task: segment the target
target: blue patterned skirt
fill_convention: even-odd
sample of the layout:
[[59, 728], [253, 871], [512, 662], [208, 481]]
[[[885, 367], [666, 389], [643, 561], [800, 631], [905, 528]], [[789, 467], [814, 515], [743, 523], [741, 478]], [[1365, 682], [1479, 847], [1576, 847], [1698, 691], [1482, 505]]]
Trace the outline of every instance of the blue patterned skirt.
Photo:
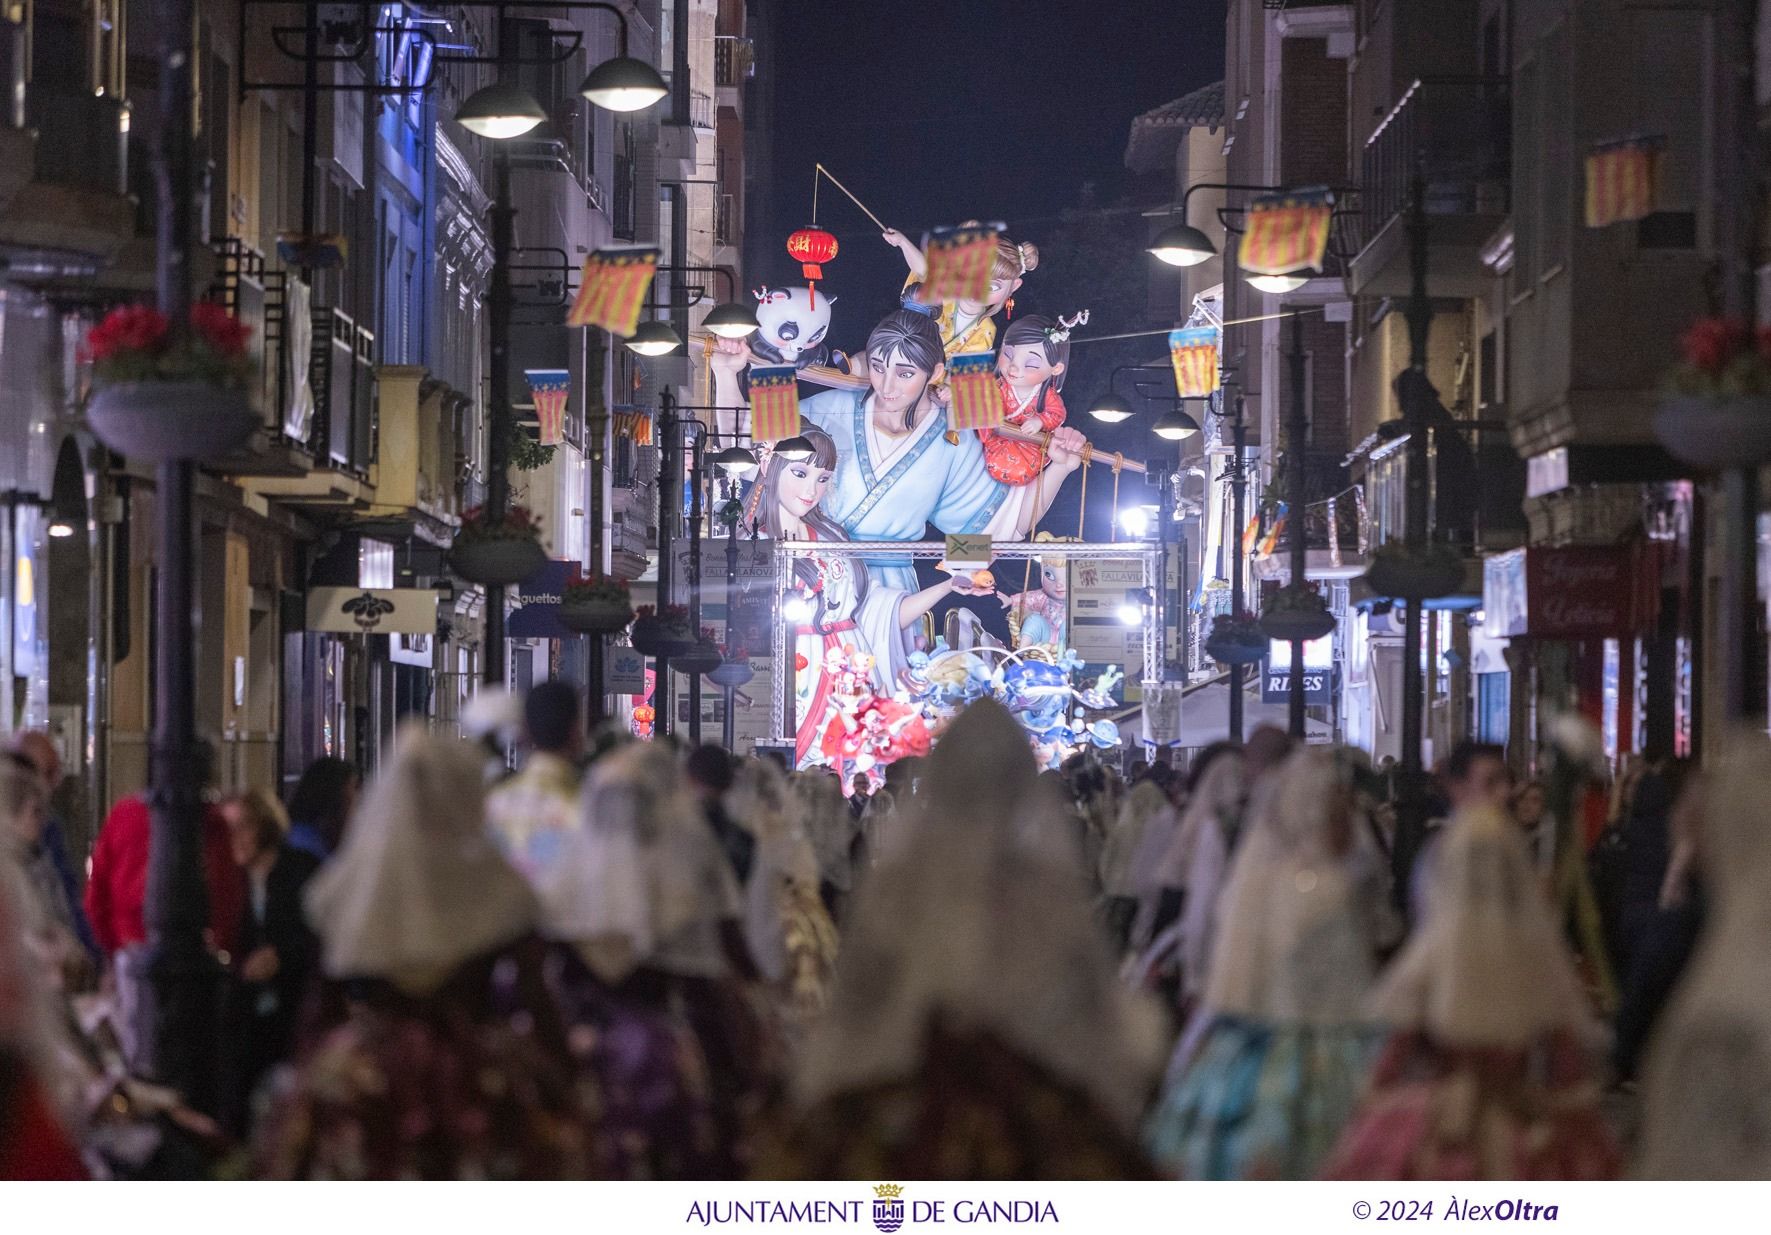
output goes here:
[[1278, 1026], [1220, 1015], [1213, 1021], [1184, 1071], [1165, 1089], [1145, 1127], [1145, 1143], [1154, 1160], [1168, 1173], [1191, 1179], [1312, 1179], [1357, 1106], [1383, 1035], [1364, 1026]]

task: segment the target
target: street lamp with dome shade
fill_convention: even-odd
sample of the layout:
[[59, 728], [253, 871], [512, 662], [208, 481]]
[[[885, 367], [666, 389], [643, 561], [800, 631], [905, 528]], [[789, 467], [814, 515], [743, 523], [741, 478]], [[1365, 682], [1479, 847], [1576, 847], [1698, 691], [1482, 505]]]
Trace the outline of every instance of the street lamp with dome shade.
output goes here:
[[1167, 227], [1154, 238], [1147, 251], [1165, 263], [1177, 267], [1189, 267], [1204, 263], [1217, 255], [1216, 247], [1202, 231], [1184, 222]]
[[720, 451], [713, 456], [711, 462], [729, 476], [739, 476], [757, 466], [757, 459], [751, 451], [739, 445], [732, 445]]
[[547, 120], [547, 113], [530, 93], [513, 83], [500, 81], [484, 87], [470, 95], [456, 112], [455, 120], [472, 133], [493, 140], [502, 141], [521, 136]]
[[740, 303], [720, 304], [708, 312], [702, 323], [707, 330], [720, 337], [730, 339], [742, 339], [754, 333], [760, 326], [753, 310]]
[[1128, 402], [1116, 395], [1109, 393], [1091, 402], [1086, 410], [1091, 417], [1104, 423], [1111, 424], [1120, 423], [1130, 418], [1134, 413]]
[[657, 70], [646, 62], [623, 54], [604, 62], [591, 71], [579, 86], [578, 93], [592, 103], [612, 111], [625, 113], [639, 111], [662, 99], [668, 93], [669, 87]]
[[682, 347], [682, 341], [665, 321], [655, 319], [640, 324], [632, 336], [624, 341], [629, 350], [641, 356], [654, 357], [666, 355]]
[[1281, 274], [1250, 274], [1245, 277], [1250, 285], [1262, 292], [1273, 294], [1285, 294], [1296, 290], [1308, 282], [1312, 275], [1311, 271], [1297, 271]]
[[1200, 432], [1200, 425], [1192, 416], [1177, 407], [1161, 415], [1151, 430], [1163, 440], [1177, 442], [1182, 441]]
[[800, 461], [812, 458], [816, 453], [812, 442], [803, 436], [795, 436], [779, 441], [774, 448], [774, 455], [793, 461]]

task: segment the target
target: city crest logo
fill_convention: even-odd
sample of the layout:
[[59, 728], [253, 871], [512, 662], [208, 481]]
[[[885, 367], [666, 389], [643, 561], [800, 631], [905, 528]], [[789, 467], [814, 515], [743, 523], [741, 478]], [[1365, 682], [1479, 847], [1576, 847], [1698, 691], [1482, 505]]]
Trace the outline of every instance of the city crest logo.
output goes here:
[[885, 1235], [894, 1235], [902, 1225], [905, 1212], [902, 1196], [904, 1189], [897, 1184], [881, 1184], [874, 1187], [875, 1196], [872, 1209], [872, 1217], [875, 1227]]

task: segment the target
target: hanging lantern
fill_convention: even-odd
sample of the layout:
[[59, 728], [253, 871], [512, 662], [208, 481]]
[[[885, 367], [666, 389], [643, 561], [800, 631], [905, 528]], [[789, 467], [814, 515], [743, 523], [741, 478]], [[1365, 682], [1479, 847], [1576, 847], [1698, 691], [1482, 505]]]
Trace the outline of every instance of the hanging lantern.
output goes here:
[[803, 275], [808, 280], [808, 291], [812, 302], [815, 306], [815, 282], [823, 277], [822, 264], [834, 258], [838, 250], [838, 242], [832, 234], [814, 226], [797, 230], [787, 240], [787, 252], [795, 259], [801, 262]]

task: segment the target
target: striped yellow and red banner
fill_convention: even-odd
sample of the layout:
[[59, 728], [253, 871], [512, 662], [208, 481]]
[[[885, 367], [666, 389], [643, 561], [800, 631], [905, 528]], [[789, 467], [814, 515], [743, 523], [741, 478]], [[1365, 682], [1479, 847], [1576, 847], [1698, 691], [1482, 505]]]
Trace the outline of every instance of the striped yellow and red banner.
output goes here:
[[749, 371], [749, 389], [752, 440], [759, 442], [770, 442], [797, 435], [801, 429], [798, 390], [798, 370], [792, 365], [752, 367]]
[[1172, 330], [1169, 336], [1169, 347], [1176, 384], [1177, 395], [1183, 398], [1207, 397], [1219, 388], [1218, 328], [1209, 326]]
[[1262, 537], [1256, 552], [1256, 556], [1264, 558], [1272, 556], [1285, 532], [1288, 520], [1288, 505], [1280, 502], [1277, 506], [1275, 515], [1266, 535]]
[[931, 234], [925, 249], [927, 271], [917, 295], [923, 304], [941, 304], [959, 300], [983, 301], [988, 299], [991, 277], [1000, 229], [989, 225], [969, 224]]
[[525, 370], [539, 425], [539, 444], [543, 446], [559, 445], [564, 439], [563, 428], [565, 413], [570, 395], [570, 375], [568, 370]]
[[631, 335], [636, 329], [651, 286], [659, 255], [656, 248], [626, 248], [613, 250], [599, 250], [587, 256], [581, 273], [579, 289], [568, 314], [567, 324], [571, 326], [596, 326], [622, 336]]
[[1663, 141], [1657, 137], [1633, 137], [1599, 145], [1589, 152], [1585, 161], [1585, 223], [1588, 228], [1606, 227], [1612, 223], [1639, 220], [1654, 212], [1659, 163]]
[[651, 445], [652, 439], [652, 419], [648, 412], [641, 411], [615, 411], [611, 417], [616, 435], [631, 441], [637, 446]]
[[1238, 263], [1246, 273], [1276, 275], [1320, 268], [1326, 252], [1334, 204], [1331, 190], [1320, 188], [1260, 197], [1250, 202], [1238, 253]]
[[951, 397], [949, 413], [949, 427], [954, 430], [994, 428], [1004, 423], [1005, 408], [995, 371], [994, 352], [957, 354], [947, 362], [947, 376]]

